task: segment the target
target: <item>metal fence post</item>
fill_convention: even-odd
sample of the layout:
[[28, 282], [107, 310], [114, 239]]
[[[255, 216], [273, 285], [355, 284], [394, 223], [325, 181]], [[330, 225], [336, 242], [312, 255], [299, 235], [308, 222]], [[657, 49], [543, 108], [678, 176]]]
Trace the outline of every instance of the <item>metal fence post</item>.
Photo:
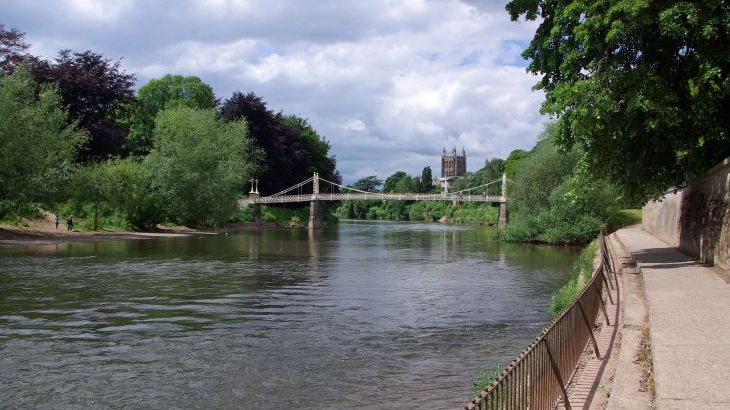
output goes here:
[[560, 388], [563, 399], [563, 402], [566, 410], [572, 410], [569, 402], [566, 388], [564, 384], [558, 367], [549, 347], [548, 341], [546, 337], [543, 340], [552, 370]]

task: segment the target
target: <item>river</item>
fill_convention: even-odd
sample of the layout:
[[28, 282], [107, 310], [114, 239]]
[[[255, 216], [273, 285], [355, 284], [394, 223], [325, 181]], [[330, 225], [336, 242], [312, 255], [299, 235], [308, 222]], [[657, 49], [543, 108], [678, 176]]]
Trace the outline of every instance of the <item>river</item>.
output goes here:
[[342, 222], [318, 232], [283, 229], [210, 236], [0, 248], [0, 408], [231, 408], [254, 409], [282, 408], [313, 409], [343, 408], [384, 409], [417, 406], [437, 409], [462, 407], [468, 399], [472, 380], [479, 368], [507, 362], [535, 337], [548, 317], [549, 296], [564, 283], [577, 254], [571, 249], [497, 242], [483, 228], [420, 223]]

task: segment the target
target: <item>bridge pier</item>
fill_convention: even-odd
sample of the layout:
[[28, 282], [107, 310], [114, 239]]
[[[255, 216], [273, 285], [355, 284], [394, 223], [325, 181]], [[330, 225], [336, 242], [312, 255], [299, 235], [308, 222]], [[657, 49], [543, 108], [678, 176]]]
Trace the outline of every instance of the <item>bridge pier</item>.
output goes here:
[[507, 203], [507, 177], [505, 172], [502, 177], [502, 182], [501, 193], [503, 199], [499, 206], [499, 211], [498, 228], [504, 228], [508, 223], [509, 217], [509, 213]]
[[261, 222], [261, 205], [255, 203], [250, 206], [252, 206], [253, 220], [257, 227]]
[[498, 226], [499, 228], [503, 228], [507, 225], [509, 218], [509, 213], [506, 201], [499, 204], [499, 213]]
[[322, 214], [321, 204], [319, 200], [311, 200], [310, 203], [310, 213], [309, 218], [308, 229], [319, 229], [324, 226], [324, 222]]

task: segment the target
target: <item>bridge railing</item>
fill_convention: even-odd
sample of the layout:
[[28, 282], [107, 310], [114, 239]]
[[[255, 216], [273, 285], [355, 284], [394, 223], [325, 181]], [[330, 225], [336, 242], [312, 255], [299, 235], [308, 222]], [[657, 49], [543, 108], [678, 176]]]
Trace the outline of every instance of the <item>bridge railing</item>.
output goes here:
[[313, 200], [326, 201], [361, 200], [393, 200], [416, 201], [447, 201], [470, 202], [492, 202], [499, 203], [506, 202], [506, 198], [501, 196], [487, 195], [426, 194], [404, 193], [370, 193], [366, 194], [360, 193], [321, 193], [317, 194], [307, 194], [275, 196], [259, 197], [243, 200], [242, 203], [259, 203], [263, 204], [272, 203], [305, 202]]
[[599, 237], [600, 264], [593, 272], [591, 280], [564, 311], [548, 324], [536, 339], [529, 345], [476, 397], [465, 406], [465, 410], [504, 409], [552, 409], [561, 401], [566, 410], [571, 408], [567, 394], [566, 387], [574, 375], [581, 356], [589, 342], [592, 343], [595, 354], [601, 358], [594, 335], [594, 323], [602, 310], [607, 325], [610, 325], [603, 298], [604, 290], [609, 303], [615, 303], [610, 291], [617, 286], [615, 271], [603, 232]]

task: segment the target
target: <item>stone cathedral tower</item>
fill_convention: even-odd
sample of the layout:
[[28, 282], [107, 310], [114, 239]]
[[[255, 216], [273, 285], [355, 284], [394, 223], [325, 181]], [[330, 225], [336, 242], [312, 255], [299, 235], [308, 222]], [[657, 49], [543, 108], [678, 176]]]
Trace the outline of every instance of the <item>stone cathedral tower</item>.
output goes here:
[[451, 153], [447, 155], [445, 147], [442, 154], [441, 171], [441, 178], [462, 176], [466, 174], [466, 156], [464, 148], [462, 148], [462, 152], [459, 156], [454, 146]]
[[448, 192], [450, 187], [456, 179], [466, 174], [466, 157], [465, 150], [463, 147], [461, 155], [457, 154], [456, 147], [453, 147], [451, 153], [447, 155], [445, 148], [442, 153], [441, 170], [441, 175], [440, 180], [442, 192]]

